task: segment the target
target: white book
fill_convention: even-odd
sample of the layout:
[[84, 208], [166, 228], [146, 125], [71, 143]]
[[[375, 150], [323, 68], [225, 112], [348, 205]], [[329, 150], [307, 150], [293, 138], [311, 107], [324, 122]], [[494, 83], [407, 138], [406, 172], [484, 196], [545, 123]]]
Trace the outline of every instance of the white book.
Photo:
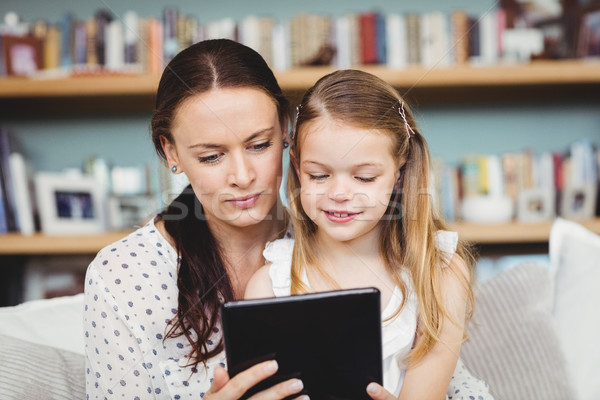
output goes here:
[[399, 69], [405, 68], [407, 66], [406, 23], [405, 17], [401, 14], [396, 14], [392, 13], [385, 16], [386, 20], [386, 35], [387, 57], [387, 64], [390, 68]]
[[490, 155], [486, 157], [486, 161], [488, 185], [488, 193], [490, 196], [494, 196], [498, 197], [504, 195], [503, 175], [500, 157], [494, 155]]
[[499, 54], [498, 45], [498, 37], [497, 16], [495, 12], [489, 12], [481, 16], [479, 23], [480, 35], [480, 62], [485, 65], [493, 65], [497, 63]]
[[289, 69], [291, 64], [289, 46], [289, 24], [287, 20], [276, 23], [273, 29], [273, 69], [277, 71], [284, 71]]
[[27, 162], [21, 153], [13, 152], [9, 157], [10, 172], [12, 177], [12, 182], [16, 208], [15, 210], [20, 233], [24, 235], [29, 235], [33, 234], [35, 230], [34, 219], [34, 211], [32, 197], [31, 169]]
[[338, 69], [346, 69], [352, 67], [352, 57], [351, 40], [350, 22], [348, 16], [342, 16], [334, 19], [333, 22], [333, 36], [336, 49], [337, 49], [334, 64]]
[[118, 70], [123, 68], [125, 52], [124, 43], [123, 28], [120, 20], [115, 19], [106, 26], [105, 36], [106, 50], [106, 67], [109, 69]]
[[125, 64], [135, 64], [139, 62], [137, 58], [137, 48], [139, 40], [139, 21], [137, 13], [134, 11], [128, 11], [124, 14], [123, 23], [123, 35], [125, 59]]

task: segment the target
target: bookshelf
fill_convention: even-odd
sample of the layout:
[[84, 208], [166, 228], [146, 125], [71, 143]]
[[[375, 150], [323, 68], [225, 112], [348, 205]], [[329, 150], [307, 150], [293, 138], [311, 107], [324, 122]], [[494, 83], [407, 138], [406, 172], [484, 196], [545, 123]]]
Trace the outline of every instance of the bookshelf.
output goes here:
[[[548, 86], [571, 85], [600, 85], [600, 61], [563, 60], [561, 61], [536, 61], [526, 64], [511, 64], [481, 67], [471, 66], [459, 66], [432, 68], [410, 67], [399, 70], [391, 69], [385, 66], [362, 66], [356, 67], [378, 76], [399, 88], [442, 88], [457, 89], [465, 87]], [[152, 75], [116, 75], [98, 77], [88, 76], [52, 79], [0, 78], [0, 99], [55, 98], [80, 98], [104, 96], [144, 96], [153, 97], [160, 77]], [[275, 73], [283, 91], [303, 91], [314, 84], [317, 79], [329, 72], [334, 71], [334, 67], [303, 67]]]
[[[484, 67], [462, 66], [429, 69], [418, 67], [396, 70], [381, 66], [366, 66], [358, 67], [377, 75], [399, 88], [414, 88], [415, 95], [420, 101], [428, 98], [420, 98], [421, 90], [446, 91], [449, 100], [455, 101], [469, 87], [480, 96], [482, 87], [493, 91], [492, 100], [498, 101], [497, 91], [510, 87], [514, 90], [507, 100], [518, 101], [528, 94], [534, 93], [545, 98], [552, 92], [557, 99], [565, 96], [565, 87], [575, 88], [574, 95], [587, 94], [597, 102], [600, 85], [600, 61], [565, 60], [560, 61], [536, 61], [529, 64], [488, 66]], [[31, 115], [32, 105], [39, 101], [62, 108], [66, 114], [77, 111], [56, 100], [71, 101], [80, 108], [91, 107], [95, 113], [104, 111], [117, 112], [127, 112], [131, 109], [122, 109], [123, 103], [133, 104], [147, 112], [151, 109], [159, 77], [151, 75], [114, 75], [99, 77], [87, 76], [53, 79], [0, 78], [0, 114], [26, 112]], [[40, 234], [25, 236], [13, 233], [0, 236], [0, 256], [47, 254], [93, 254], [104, 246], [124, 236], [128, 232], [110, 232], [105, 234], [80, 236], [47, 236]], [[480, 244], [491, 244], [542, 243], [548, 240], [551, 222], [524, 224], [516, 222], [500, 225], [476, 225], [458, 222], [450, 225], [452, 229], [458, 231], [463, 239]], [[335, 69], [332, 67], [305, 67], [276, 73], [279, 83], [284, 91], [291, 94], [303, 92], [320, 77]], [[592, 231], [600, 233], [600, 218], [581, 222]], [[131, 98], [141, 99], [139, 102], [130, 102]], [[44, 112], [36, 107], [34, 113]]]
[[[94, 254], [107, 245], [125, 237], [131, 231], [118, 231], [92, 235], [64, 236], [49, 236], [37, 233], [31, 236], [24, 236], [15, 233], [11, 233], [0, 236], [0, 256], [23, 255], [65, 255]], [[450, 229], [458, 232], [461, 239], [480, 245], [503, 245], [537, 243], [547, 243], [553, 221], [535, 223], [526, 223], [512, 222], [505, 224], [494, 225], [484, 224], [470, 224], [462, 222], [457, 222], [449, 224]], [[577, 222], [594, 232], [600, 234], [600, 218]]]

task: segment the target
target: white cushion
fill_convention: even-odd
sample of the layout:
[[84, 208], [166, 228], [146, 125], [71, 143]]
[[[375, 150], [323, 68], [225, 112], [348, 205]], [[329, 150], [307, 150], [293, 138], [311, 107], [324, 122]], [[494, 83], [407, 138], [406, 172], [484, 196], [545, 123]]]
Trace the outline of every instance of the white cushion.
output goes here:
[[559, 218], [552, 225], [549, 242], [551, 266], [555, 273], [555, 294], [554, 313], [558, 335], [565, 353], [572, 380], [578, 393], [578, 398], [582, 400], [595, 400], [600, 399], [600, 348], [597, 341], [600, 336], [600, 263], [600, 237], [577, 223]]
[[469, 341], [462, 346], [461, 357], [465, 364], [475, 376], [487, 382], [494, 399], [559, 400], [574, 399], [573, 392], [566, 373], [565, 358], [554, 327], [552, 312], [552, 276], [550, 270], [535, 263], [524, 263], [504, 271], [476, 287], [475, 308], [473, 319], [468, 326]]
[[0, 369], [0, 399], [5, 400], [73, 400], [85, 398], [85, 359], [83, 355], [48, 346], [41, 345], [13, 337], [0, 334], [0, 352], [1, 356]]
[[29, 301], [16, 306], [0, 308], [0, 334], [14, 337], [31, 342], [71, 351], [80, 354], [84, 354], [83, 325], [82, 317], [83, 313], [83, 293], [77, 295], [60, 297], [50, 299], [36, 300]]

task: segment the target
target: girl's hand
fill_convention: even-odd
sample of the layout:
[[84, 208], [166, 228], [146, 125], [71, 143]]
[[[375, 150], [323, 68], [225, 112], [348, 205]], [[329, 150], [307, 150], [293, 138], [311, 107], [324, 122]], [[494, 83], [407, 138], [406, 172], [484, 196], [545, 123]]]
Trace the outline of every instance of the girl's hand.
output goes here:
[[[276, 361], [266, 361], [261, 363], [257, 364], [238, 374], [234, 378], [230, 378], [226, 370], [220, 366], [215, 369], [214, 378], [211, 387], [204, 397], [204, 399], [211, 400], [231, 400], [238, 399], [248, 390], [261, 381], [273, 375], [277, 371], [278, 366]], [[302, 381], [298, 379], [291, 379], [275, 385], [270, 388], [256, 394], [249, 399], [256, 400], [273, 400], [282, 399], [301, 391], [303, 387]]]
[[380, 385], [372, 381], [367, 387], [367, 393], [372, 399], [377, 400], [397, 400], [397, 398], [385, 389]]

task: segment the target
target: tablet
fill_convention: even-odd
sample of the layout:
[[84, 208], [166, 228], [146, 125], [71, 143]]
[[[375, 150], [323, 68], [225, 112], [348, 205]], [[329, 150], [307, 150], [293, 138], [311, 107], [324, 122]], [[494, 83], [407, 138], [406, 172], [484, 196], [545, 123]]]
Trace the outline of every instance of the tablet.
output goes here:
[[304, 385], [302, 394], [306, 394], [312, 399], [371, 399], [366, 393], [366, 386], [371, 382], [382, 384], [382, 354], [380, 292], [375, 288], [363, 288], [294, 295], [290, 296], [227, 302], [222, 307], [222, 324], [228, 370], [231, 377], [257, 363], [275, 358], [280, 368], [276, 374], [255, 386], [245, 394], [244, 399], [279, 382], [295, 377], [301, 379]]

